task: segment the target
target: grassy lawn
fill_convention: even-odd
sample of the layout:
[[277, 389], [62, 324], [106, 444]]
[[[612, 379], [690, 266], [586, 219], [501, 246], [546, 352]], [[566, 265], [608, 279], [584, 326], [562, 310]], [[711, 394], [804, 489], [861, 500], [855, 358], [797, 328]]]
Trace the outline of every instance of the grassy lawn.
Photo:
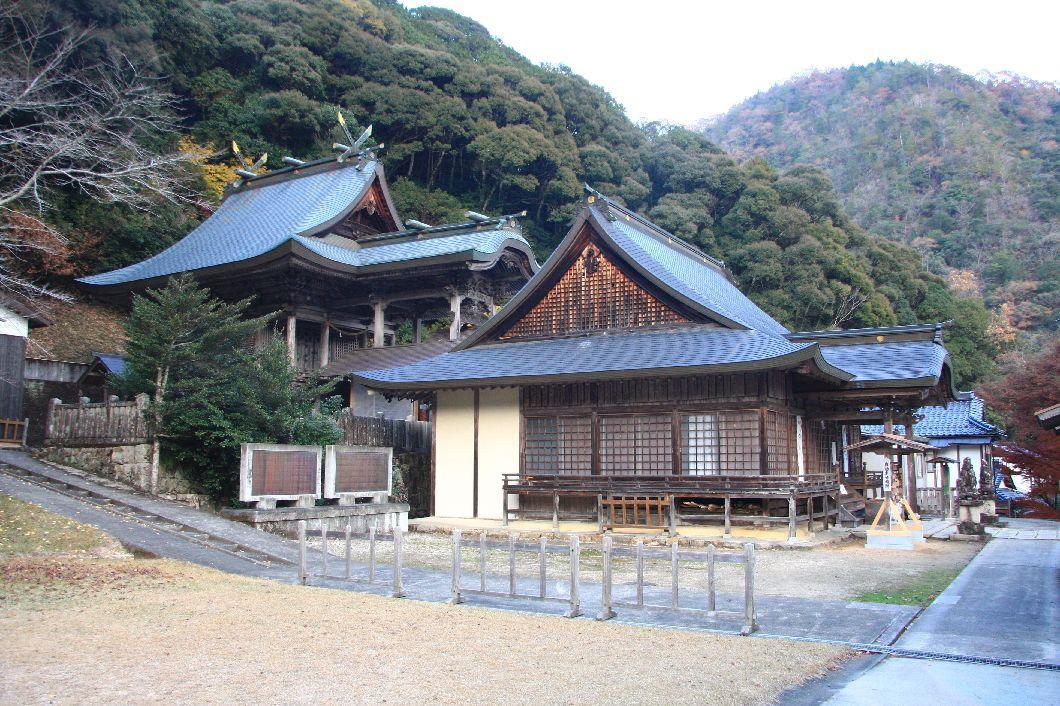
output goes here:
[[[98, 545], [87, 539], [94, 531], [1, 496], [0, 530], [10, 551], [0, 559], [0, 673], [4, 673], [0, 701], [65, 703], [162, 702], [248, 703], [275, 702], [587, 703], [592, 702], [759, 704], [772, 702], [783, 690], [826, 672], [852, 654], [834, 646], [675, 631], [402, 600], [239, 577], [179, 562], [100, 553], [113, 543], [97, 532]], [[27, 528], [50, 528], [26, 537]], [[57, 538], [68, 533], [70, 545]]]
[[0, 494], [0, 557], [25, 554], [61, 552], [72, 553], [112, 547], [114, 543], [110, 537], [94, 528], [46, 511], [36, 505], [26, 503], [6, 495]]
[[916, 577], [890, 587], [862, 594], [855, 599], [856, 601], [908, 605], [926, 607], [945, 590], [960, 572], [960, 568], [929, 570]]

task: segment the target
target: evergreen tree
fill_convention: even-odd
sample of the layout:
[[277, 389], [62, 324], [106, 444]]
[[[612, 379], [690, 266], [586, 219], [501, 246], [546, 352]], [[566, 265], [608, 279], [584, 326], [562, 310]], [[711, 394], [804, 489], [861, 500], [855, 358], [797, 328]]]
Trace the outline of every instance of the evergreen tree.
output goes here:
[[231, 500], [236, 488], [239, 447], [241, 443], [256, 442], [320, 444], [337, 442], [340, 434], [330, 415], [336, 405], [329, 402], [322, 411], [314, 411], [314, 401], [331, 387], [300, 379], [290, 363], [285, 345], [276, 337], [259, 349], [250, 344], [256, 333], [266, 327], [273, 316], [246, 318], [249, 300], [228, 304], [212, 297], [208, 290], [197, 287], [193, 277], [187, 274], [172, 278], [164, 288], [135, 297], [127, 327], [127, 368], [120, 385], [126, 394], [148, 393], [151, 400], [148, 411], [152, 434], [151, 490], [157, 492], [158, 470], [163, 453], [216, 501]]

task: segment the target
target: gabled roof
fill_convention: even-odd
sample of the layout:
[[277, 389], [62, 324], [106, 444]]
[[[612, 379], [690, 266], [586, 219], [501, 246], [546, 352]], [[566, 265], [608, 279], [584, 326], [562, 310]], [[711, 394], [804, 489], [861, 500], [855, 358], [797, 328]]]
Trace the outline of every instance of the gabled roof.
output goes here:
[[419, 390], [438, 387], [508, 385], [576, 379], [606, 379], [735, 372], [794, 366], [806, 362], [816, 366], [821, 372], [840, 381], [850, 379], [850, 375], [829, 365], [820, 355], [820, 347], [811, 343], [796, 343], [758, 331], [743, 329], [735, 330], [700, 326], [679, 329], [607, 333], [590, 336], [484, 345], [451, 352], [400, 367], [354, 373], [352, 378], [370, 387], [398, 390]]
[[498, 314], [457, 346], [457, 351], [470, 348], [502, 332], [515, 318], [527, 303], [541, 296], [567, 263], [581, 236], [582, 227], [588, 223], [618, 259], [667, 296], [685, 308], [701, 315], [705, 321], [717, 322], [730, 328], [755, 330], [772, 335], [784, 335], [789, 331], [759, 307], [737, 288], [723, 264], [635, 213], [593, 191], [575, 218], [566, 236], [537, 273]]
[[125, 370], [126, 360], [124, 356], [112, 354], [96, 353], [94, 355], [96, 361], [109, 372], [119, 376], [123, 375]]
[[396, 223], [401, 223], [387, 193], [382, 165], [373, 159], [364, 163], [330, 160], [262, 175], [228, 195], [214, 214], [174, 245], [154, 256], [128, 267], [82, 278], [78, 282], [96, 286], [113, 286], [156, 279], [186, 271], [204, 271], [249, 260], [267, 259], [293, 253], [343, 270], [358, 271], [437, 258], [461, 259], [488, 265], [496, 261], [507, 247], [526, 254], [532, 267], [537, 267], [530, 246], [510, 217], [417, 231], [404, 231], [357, 241], [326, 234], [357, 207], [377, 182], [390, 217]]
[[[972, 392], [959, 392], [957, 400], [945, 406], [924, 406], [915, 413], [923, 419], [914, 424], [913, 430], [914, 436], [930, 439], [969, 439], [984, 438], [989, 439], [1000, 436], [1000, 429], [984, 420], [984, 402]], [[861, 432], [865, 434], [878, 434], [882, 432], [882, 425], [863, 425]], [[894, 429], [897, 434], [905, 434], [904, 425], [895, 424]]]

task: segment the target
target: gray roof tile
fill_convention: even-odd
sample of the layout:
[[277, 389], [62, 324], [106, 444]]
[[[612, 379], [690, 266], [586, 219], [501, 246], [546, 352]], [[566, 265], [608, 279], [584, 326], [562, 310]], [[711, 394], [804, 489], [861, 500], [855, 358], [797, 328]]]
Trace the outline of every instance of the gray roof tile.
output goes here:
[[627, 332], [529, 342], [490, 344], [447, 353], [402, 367], [360, 372], [355, 376], [370, 386], [435, 386], [439, 383], [490, 381], [501, 385], [518, 380], [553, 378], [591, 373], [603, 377], [654, 370], [682, 368], [713, 368], [740, 367], [744, 369], [768, 367], [770, 361], [813, 358], [818, 346], [812, 343], [793, 343], [782, 338], [751, 330], [735, 330], [712, 327], [657, 331]]
[[[984, 401], [970, 392], [959, 394], [963, 398], [950, 403], [946, 406], [926, 406], [919, 409], [916, 414], [922, 417], [921, 421], [914, 424], [913, 431], [916, 436], [928, 438], [981, 437], [990, 437], [1000, 435], [1000, 429], [984, 420]], [[882, 432], [882, 425], [862, 425], [862, 432], [866, 434], [878, 434]], [[905, 434], [904, 425], [895, 425], [895, 433]]]
[[943, 346], [928, 340], [885, 343], [823, 346], [821, 350], [824, 357], [828, 362], [854, 375], [855, 382], [874, 383], [940, 377], [948, 354]]
[[397, 243], [346, 247], [303, 235], [331, 222], [360, 200], [376, 176], [376, 162], [372, 161], [359, 170], [354, 165], [328, 169], [241, 190], [228, 196], [214, 214], [178, 242], [153, 257], [124, 268], [83, 278], [78, 281], [91, 285], [113, 285], [159, 277], [247, 260], [267, 253], [291, 240], [324, 258], [353, 267], [369, 266], [460, 253], [493, 255], [507, 242], [516, 241], [530, 249], [521, 234], [511, 228], [475, 230], [436, 235]]
[[677, 241], [676, 236], [664, 235], [641, 223], [636, 218], [624, 219], [624, 211], [612, 205], [612, 209], [619, 210], [620, 214], [614, 221], [601, 216], [598, 220], [613, 240], [641, 266], [657, 279], [685, 297], [722, 316], [743, 326], [775, 335], [784, 335], [788, 330], [754, 303], [734, 285], [718, 265], [712, 264], [708, 257]]

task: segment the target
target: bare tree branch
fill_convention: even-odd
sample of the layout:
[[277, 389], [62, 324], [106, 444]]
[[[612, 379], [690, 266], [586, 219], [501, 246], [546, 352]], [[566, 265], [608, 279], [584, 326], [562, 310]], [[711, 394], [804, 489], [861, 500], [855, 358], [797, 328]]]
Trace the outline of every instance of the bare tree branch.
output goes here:
[[[199, 204], [199, 198], [179, 169], [193, 157], [181, 152], [158, 154], [152, 148], [177, 131], [175, 98], [160, 88], [157, 80], [142, 76], [131, 62], [122, 56], [85, 65], [79, 51], [89, 36], [87, 31], [43, 26], [14, 3], [0, 5], [0, 290], [31, 299], [51, 296], [55, 293], [18, 275], [18, 250], [33, 249], [45, 252], [64, 243], [63, 237], [38, 218], [37, 237], [27, 238], [22, 216], [46, 213], [58, 191], [74, 192], [101, 201], [149, 211], [160, 199], [175, 203]], [[24, 237], [14, 238], [14, 222]]]

